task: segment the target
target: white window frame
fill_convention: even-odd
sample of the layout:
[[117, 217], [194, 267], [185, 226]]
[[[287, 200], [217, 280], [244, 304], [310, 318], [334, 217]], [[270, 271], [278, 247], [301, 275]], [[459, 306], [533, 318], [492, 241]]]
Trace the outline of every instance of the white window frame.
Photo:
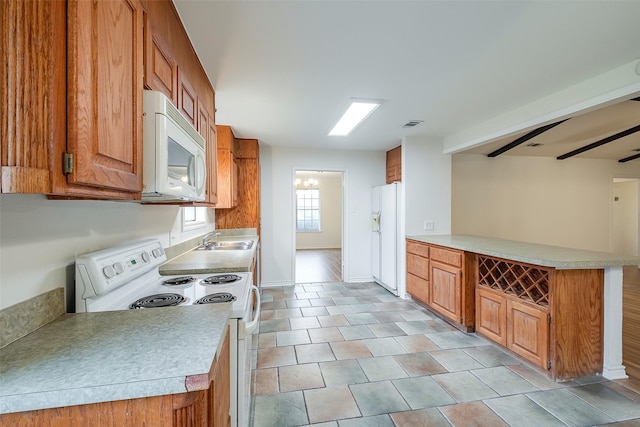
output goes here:
[[182, 223], [182, 231], [190, 231], [206, 227], [206, 207], [181, 207]]
[[[321, 232], [321, 218], [320, 214], [321, 210], [320, 201], [321, 203], [320, 191], [319, 187], [313, 187], [307, 188], [301, 187], [296, 189], [296, 232], [301, 233], [317, 233]], [[318, 211], [318, 224], [317, 229], [310, 229], [304, 228], [302, 229], [298, 228], [298, 210], [309, 211]], [[313, 190], [317, 192], [318, 208], [310, 208], [302, 207], [298, 206], [298, 191], [306, 191], [309, 190]], [[304, 200], [313, 200], [313, 197], [309, 199], [305, 198]], [[308, 221], [303, 219], [304, 223]]]

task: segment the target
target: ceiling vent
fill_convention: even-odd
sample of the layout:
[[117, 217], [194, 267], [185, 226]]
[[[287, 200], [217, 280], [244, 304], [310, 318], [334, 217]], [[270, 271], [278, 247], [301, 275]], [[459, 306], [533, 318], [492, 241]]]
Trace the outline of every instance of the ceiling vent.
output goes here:
[[403, 125], [402, 127], [405, 128], [411, 128], [416, 126], [425, 121], [421, 120], [411, 120]]
[[640, 148], [634, 148], [636, 149], [632, 149], [631, 151], [638, 152], [640, 152]]
[[525, 145], [528, 147], [539, 147], [543, 145], [544, 144], [538, 143], [530, 143]]

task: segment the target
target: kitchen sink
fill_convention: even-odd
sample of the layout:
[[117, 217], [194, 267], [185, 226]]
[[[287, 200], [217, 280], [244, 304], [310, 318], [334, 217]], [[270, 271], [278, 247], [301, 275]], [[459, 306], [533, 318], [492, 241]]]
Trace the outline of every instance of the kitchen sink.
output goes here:
[[247, 250], [251, 248], [253, 244], [253, 241], [227, 241], [209, 242], [196, 248], [196, 250]]

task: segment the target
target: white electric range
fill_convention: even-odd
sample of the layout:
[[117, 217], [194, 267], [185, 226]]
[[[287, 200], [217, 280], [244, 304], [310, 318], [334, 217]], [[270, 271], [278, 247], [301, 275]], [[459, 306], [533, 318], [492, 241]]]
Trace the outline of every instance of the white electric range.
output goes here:
[[252, 284], [252, 274], [245, 272], [167, 276], [160, 275], [158, 267], [168, 260], [159, 240], [150, 239], [83, 255], [76, 257], [76, 313], [136, 309], [151, 309], [159, 307], [175, 307], [197, 304], [233, 303], [230, 322], [231, 392], [231, 426], [248, 426], [251, 401], [251, 353], [256, 335], [260, 314], [260, 295], [257, 287]]

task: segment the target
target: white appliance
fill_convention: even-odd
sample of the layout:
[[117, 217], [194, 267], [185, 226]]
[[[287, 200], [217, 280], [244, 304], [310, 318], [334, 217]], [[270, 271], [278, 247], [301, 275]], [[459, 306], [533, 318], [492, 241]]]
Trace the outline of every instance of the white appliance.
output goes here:
[[231, 426], [248, 427], [251, 405], [252, 349], [257, 338], [257, 331], [260, 315], [260, 295], [257, 287], [252, 284], [251, 273], [200, 274], [176, 276], [161, 276], [157, 268], [168, 259], [159, 241], [154, 238], [83, 255], [76, 258], [76, 312], [91, 312], [136, 309], [222, 302], [232, 302], [232, 312], [230, 321], [231, 397]]
[[398, 296], [399, 274], [399, 250], [398, 241], [400, 234], [400, 220], [399, 216], [400, 196], [400, 183], [387, 184], [389, 185], [373, 187], [372, 192], [372, 273], [374, 280], [394, 294]]
[[156, 91], [145, 90], [143, 96], [144, 115], [143, 120], [143, 182], [142, 201], [164, 202], [177, 200], [198, 201], [204, 201], [205, 197], [206, 166], [205, 157], [205, 140], [183, 116], [163, 93]]

